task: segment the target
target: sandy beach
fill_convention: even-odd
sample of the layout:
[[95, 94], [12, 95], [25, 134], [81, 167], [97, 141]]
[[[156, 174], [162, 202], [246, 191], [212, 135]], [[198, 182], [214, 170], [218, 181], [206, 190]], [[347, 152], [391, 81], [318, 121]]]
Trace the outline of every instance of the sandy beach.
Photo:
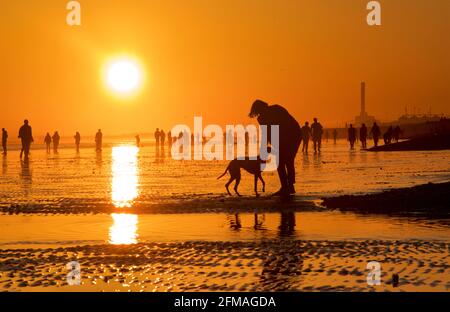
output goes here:
[[[269, 241], [256, 242], [200, 242], [135, 244], [127, 246], [117, 246], [107, 245], [49, 249], [2, 250], [0, 266], [0, 287], [7, 291], [215, 291], [448, 291], [450, 287], [449, 274], [449, 244], [440, 242], [394, 241], [364, 241], [360, 242], [342, 241]], [[382, 286], [368, 286], [366, 280], [366, 260], [382, 262]], [[77, 260], [81, 266], [81, 286], [68, 286], [66, 279], [67, 274], [66, 263]], [[391, 282], [392, 274], [398, 274], [400, 278], [398, 286], [394, 287]]]
[[[429, 218], [425, 215], [395, 217], [387, 213], [374, 216], [360, 208], [370, 205], [360, 205], [391, 189], [394, 194], [405, 194], [404, 188], [432, 182], [437, 183], [449, 181], [449, 154], [444, 152], [413, 152], [405, 156], [348, 151], [343, 141], [336, 145], [326, 144], [321, 155], [298, 155], [298, 195], [284, 199], [269, 196], [278, 183], [276, 173], [264, 173], [269, 192], [258, 197], [252, 196], [252, 178], [244, 174], [241, 187], [242, 197], [225, 195], [224, 182], [215, 178], [223, 172], [227, 162], [178, 162], [153, 154], [153, 147], [145, 147], [137, 151], [124, 143], [105, 149], [100, 157], [90, 149], [82, 149], [79, 155], [70, 149], [62, 149], [58, 155], [48, 155], [42, 150], [34, 150], [29, 164], [18, 162], [16, 150], [4, 158], [0, 183], [0, 220], [3, 225], [0, 231], [0, 291], [11, 291], [287, 291], [449, 291], [449, 230], [447, 217]], [[381, 285], [371, 287], [367, 282], [369, 261], [378, 261], [381, 266]], [[81, 286], [68, 285], [66, 264], [73, 261], [80, 263]], [[353, 205], [344, 201], [345, 205], [323, 205], [321, 198], [332, 198], [342, 204], [341, 195], [360, 201]], [[399, 274], [399, 285], [392, 284], [392, 274]], [[335, 181], [340, 176], [349, 176], [336, 186]], [[411, 162], [415, 162], [420, 171], [411, 169]], [[117, 159], [115, 147], [120, 149], [121, 157]], [[421, 204], [427, 206], [426, 198]]]

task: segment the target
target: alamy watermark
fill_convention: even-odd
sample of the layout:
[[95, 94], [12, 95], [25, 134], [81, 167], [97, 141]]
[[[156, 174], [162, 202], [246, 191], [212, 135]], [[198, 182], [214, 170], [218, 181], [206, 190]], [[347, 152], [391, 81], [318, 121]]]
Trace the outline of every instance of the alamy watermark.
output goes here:
[[[66, 21], [67, 25], [72, 26], [81, 26], [81, 5], [80, 1], [71, 0], [67, 2], [66, 6], [66, 10], [70, 11], [66, 14]], [[366, 18], [367, 24], [370, 26], [381, 26], [381, 5], [379, 1], [369, 1], [367, 4], [366, 9], [370, 11]]]
[[[171, 155], [174, 160], [222, 160], [245, 159], [256, 160], [258, 157], [266, 162], [261, 164], [261, 171], [273, 171], [278, 168], [279, 160], [279, 125], [268, 126], [262, 125], [258, 127], [254, 125], [226, 125], [225, 130], [220, 126], [216, 124], [210, 124], [203, 128], [203, 117], [194, 117], [194, 127], [193, 132], [188, 125], [177, 125], [172, 128], [170, 132], [178, 137], [173, 143], [171, 147]], [[209, 139], [205, 142], [204, 137]]]

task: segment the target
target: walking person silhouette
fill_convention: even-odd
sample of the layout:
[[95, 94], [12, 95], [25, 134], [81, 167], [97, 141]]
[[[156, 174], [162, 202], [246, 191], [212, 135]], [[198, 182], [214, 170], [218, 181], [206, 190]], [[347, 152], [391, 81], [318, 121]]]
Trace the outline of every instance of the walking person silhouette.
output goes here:
[[378, 145], [379, 138], [381, 134], [381, 130], [380, 129], [376, 122], [374, 122], [370, 132], [372, 135], [374, 143], [374, 146], [377, 147]]
[[44, 139], [44, 142], [46, 146], [46, 149], [47, 153], [50, 153], [51, 148], [50, 148], [52, 140], [52, 139], [49, 133], [47, 131], [47, 133]]
[[362, 146], [363, 149], [366, 149], [367, 147], [367, 135], [368, 131], [366, 126], [365, 123], [362, 123], [361, 127], [359, 133], [360, 131], [360, 139]]
[[305, 122], [305, 125], [301, 128], [302, 132], [302, 137], [303, 141], [302, 152], [308, 153], [309, 141], [312, 134], [311, 133], [311, 129], [309, 126], [309, 122]]
[[76, 149], [77, 154], [79, 152], [79, 148], [81, 139], [81, 136], [79, 132], [77, 131], [74, 137], [75, 141]]
[[58, 131], [55, 131], [54, 135], [52, 136], [53, 146], [54, 153], [57, 154], [58, 152], [59, 143], [60, 141], [60, 137]]
[[96, 150], [97, 152], [101, 152], [102, 150], [102, 141], [103, 135], [101, 129], [98, 129], [98, 131], [95, 136]]
[[7, 155], [7, 147], [8, 133], [5, 128], [2, 128], [2, 141], [3, 155]]
[[[280, 190], [275, 193], [274, 196], [285, 196], [291, 194], [295, 194], [295, 190], [294, 186], [295, 182], [295, 158], [302, 139], [302, 134], [301, 127], [295, 119], [286, 109], [279, 105], [271, 105], [261, 100], [256, 100], [252, 105], [249, 116], [252, 118], [256, 117], [260, 125], [272, 126], [279, 125], [279, 157], [278, 168], [277, 168], [281, 186]], [[268, 143], [270, 143], [270, 135], [268, 134]], [[269, 128], [268, 133], [270, 133]]]
[[20, 154], [20, 158], [22, 158], [23, 152], [25, 155], [25, 160], [28, 160], [30, 149], [31, 144], [34, 140], [32, 134], [32, 129], [30, 125], [28, 120], [24, 120], [24, 123], [19, 130], [19, 135], [17, 137], [21, 139], [22, 149]]
[[354, 149], [354, 145], [356, 141], [356, 130], [351, 123], [348, 129], [348, 139], [350, 143], [350, 147], [352, 151]]
[[314, 118], [314, 121], [312, 125], [311, 126], [312, 136], [313, 140], [314, 148], [315, 153], [319, 152], [320, 154], [321, 148], [321, 140], [323, 132], [323, 128], [321, 124], [318, 122], [317, 118]]

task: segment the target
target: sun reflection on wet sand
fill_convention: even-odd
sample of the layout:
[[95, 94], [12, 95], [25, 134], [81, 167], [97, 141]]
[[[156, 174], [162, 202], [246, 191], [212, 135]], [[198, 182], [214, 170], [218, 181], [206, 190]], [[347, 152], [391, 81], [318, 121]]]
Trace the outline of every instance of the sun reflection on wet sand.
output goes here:
[[136, 244], [138, 236], [137, 234], [138, 216], [134, 214], [111, 214], [113, 221], [113, 225], [110, 227], [109, 232], [110, 244]]
[[115, 207], [119, 208], [132, 207], [134, 200], [138, 195], [138, 177], [137, 154], [139, 149], [134, 146], [120, 146], [116, 147], [113, 147], [112, 152], [112, 201]]
[[[138, 194], [138, 173], [137, 156], [139, 149], [134, 146], [120, 146], [112, 148], [112, 201], [115, 207], [120, 208], [131, 208]], [[110, 244], [133, 244], [137, 243], [137, 238], [138, 216], [134, 214], [118, 213], [113, 213], [111, 216], [113, 220], [113, 224], [109, 230]]]

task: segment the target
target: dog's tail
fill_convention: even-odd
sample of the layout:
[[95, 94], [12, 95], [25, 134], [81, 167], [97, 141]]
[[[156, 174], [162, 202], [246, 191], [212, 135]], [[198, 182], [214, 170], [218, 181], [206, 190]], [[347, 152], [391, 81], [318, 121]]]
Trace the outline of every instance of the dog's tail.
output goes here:
[[229, 169], [229, 165], [228, 165], [225, 171], [222, 175], [217, 178], [218, 180], [222, 178], [222, 177], [226, 175]]

